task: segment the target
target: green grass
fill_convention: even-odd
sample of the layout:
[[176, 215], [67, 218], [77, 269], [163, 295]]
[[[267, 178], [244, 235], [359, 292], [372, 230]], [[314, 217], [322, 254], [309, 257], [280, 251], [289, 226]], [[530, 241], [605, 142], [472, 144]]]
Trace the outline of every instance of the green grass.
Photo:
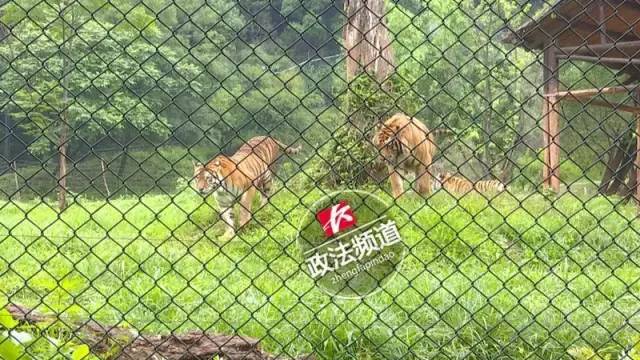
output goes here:
[[458, 199], [441, 192], [426, 200], [412, 193], [397, 202], [398, 210], [407, 214], [401, 232], [410, 250], [397, 277], [381, 291], [363, 300], [333, 300], [318, 289], [307, 274], [295, 238], [295, 229], [306, 208], [323, 194], [318, 188], [309, 193], [300, 186], [274, 194], [270, 205], [256, 213], [256, 219], [232, 241], [220, 244], [215, 237], [222, 232], [213, 208], [188, 188], [173, 196], [157, 195], [101, 201], [80, 199], [59, 216], [49, 203], [39, 201], [5, 202], [0, 208], [0, 294], [18, 303], [80, 319], [91, 317], [101, 322], [132, 326], [142, 332], [179, 332], [194, 329], [259, 337], [266, 350], [279, 354], [317, 353], [319, 358], [471, 358], [475, 359], [524, 358], [567, 358], [567, 348], [585, 344], [597, 349], [612, 345], [615, 352], [632, 343], [640, 323], [638, 247], [638, 223], [634, 206], [613, 206], [608, 198], [599, 197], [585, 202], [565, 194], [552, 202], [537, 194], [504, 194], [490, 201], [476, 194]]

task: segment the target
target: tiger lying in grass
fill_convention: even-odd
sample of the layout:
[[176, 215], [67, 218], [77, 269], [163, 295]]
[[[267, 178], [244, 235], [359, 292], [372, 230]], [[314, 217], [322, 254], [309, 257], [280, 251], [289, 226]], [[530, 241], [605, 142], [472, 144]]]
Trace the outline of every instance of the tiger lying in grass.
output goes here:
[[448, 172], [443, 174], [438, 174], [433, 184], [433, 190], [436, 191], [442, 188], [453, 194], [465, 194], [474, 190], [475, 190], [481, 193], [496, 193], [504, 191], [505, 187], [503, 183], [497, 180], [484, 180], [473, 183], [469, 180], [459, 176], [455, 176]]
[[233, 215], [233, 207], [236, 202], [240, 203], [240, 212], [239, 227], [244, 226], [251, 218], [251, 206], [257, 191], [261, 193], [262, 206], [268, 201], [273, 181], [274, 162], [281, 156], [281, 150], [288, 154], [297, 154], [302, 147], [288, 147], [275, 139], [267, 136], [259, 136], [251, 139], [237, 150], [233, 156], [219, 155], [205, 165], [198, 163], [194, 163], [194, 177], [196, 190], [203, 196], [213, 192], [220, 209], [221, 216], [227, 228], [223, 237], [228, 238], [235, 236], [235, 229]]

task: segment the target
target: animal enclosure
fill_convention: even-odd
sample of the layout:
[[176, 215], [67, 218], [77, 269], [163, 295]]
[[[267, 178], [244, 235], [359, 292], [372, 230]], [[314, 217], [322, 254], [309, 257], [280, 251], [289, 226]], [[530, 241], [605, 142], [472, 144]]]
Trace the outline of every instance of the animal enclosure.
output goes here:
[[639, 239], [640, 165], [640, 4], [627, 0], [491, 1], [418, 0], [266, 1], [229, 0], [13, 0], [0, 3], [0, 359], [631, 359], [640, 359]]

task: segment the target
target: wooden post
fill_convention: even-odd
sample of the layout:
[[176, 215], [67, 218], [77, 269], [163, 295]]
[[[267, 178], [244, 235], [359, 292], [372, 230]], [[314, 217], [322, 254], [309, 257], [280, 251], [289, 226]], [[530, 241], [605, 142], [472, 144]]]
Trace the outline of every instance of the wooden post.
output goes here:
[[620, 41], [612, 43], [596, 44], [583, 44], [575, 46], [565, 47], [561, 47], [557, 49], [557, 53], [558, 52], [566, 54], [575, 53], [599, 54], [611, 52], [612, 50], [616, 50], [620, 51], [627, 50], [629, 54], [633, 54], [640, 49], [640, 41]]
[[603, 44], [607, 42], [606, 23], [604, 11], [604, 4], [602, 0], [601, 0], [597, 2], [598, 10], [598, 19], [599, 33], [600, 43]]
[[[559, 140], [559, 114], [558, 110], [559, 102], [556, 97], [549, 97], [549, 113], [548, 117], [549, 127], [549, 175], [550, 179], [549, 181], [551, 188], [558, 193], [560, 189], [559, 166], [560, 149]], [[559, 89], [559, 84], [558, 63], [557, 54], [552, 50], [546, 50], [549, 54], [548, 67], [549, 65], [549, 93], [557, 93]]]
[[[545, 96], [543, 103], [543, 123], [544, 153], [543, 186], [546, 188], [550, 187], [557, 192], [560, 190], [559, 167], [559, 157], [560, 153], [559, 140], [559, 114], [557, 108], [558, 104], [558, 100], [557, 96]], [[548, 47], [544, 52], [543, 77], [545, 95], [558, 93], [559, 86], [558, 75], [558, 59], [554, 48]]]
[[17, 165], [15, 161], [11, 163], [11, 166], [13, 170], [14, 174], [14, 178], [16, 189], [16, 199], [19, 200], [20, 200], [20, 189], [17, 171]]
[[110, 197], [110, 189], [109, 191], [108, 183], [106, 177], [106, 169], [105, 165], [104, 160], [101, 159], [102, 175], [103, 180], [104, 184], [107, 194], [108, 197]]
[[549, 139], [549, 124], [548, 120], [549, 110], [549, 98], [547, 95], [550, 93], [548, 83], [549, 76], [548, 65], [548, 50], [545, 50], [543, 57], [543, 70], [542, 68], [543, 89], [542, 116], [543, 148], [543, 159], [542, 182], [543, 188], [548, 188], [550, 184], [549, 181], [549, 156], [548, 152], [550, 140]]
[[556, 93], [552, 94], [547, 94], [546, 97], [554, 96], [558, 98], [558, 100], [563, 100], [565, 99], [577, 101], [577, 100], [585, 98], [589, 99], [599, 95], [608, 94], [628, 93], [635, 90], [640, 87], [640, 84], [634, 82], [634, 84], [615, 86], [610, 87], [598, 88], [576, 90], [572, 90], [560, 91]]
[[[640, 205], [640, 146], [640, 114], [635, 114], [636, 124], [636, 144], [635, 165], [636, 181], [634, 185], [636, 190], [634, 192], [637, 204]], [[640, 212], [640, 207], [638, 207], [638, 211]]]
[[[640, 113], [635, 113], [634, 116], [636, 121], [635, 140], [636, 145], [635, 146], [634, 165], [631, 172], [630, 178], [628, 182], [628, 195], [635, 197], [637, 208], [638, 213], [640, 213]], [[633, 99], [636, 106], [640, 103], [640, 89], [636, 88], [631, 94]]]

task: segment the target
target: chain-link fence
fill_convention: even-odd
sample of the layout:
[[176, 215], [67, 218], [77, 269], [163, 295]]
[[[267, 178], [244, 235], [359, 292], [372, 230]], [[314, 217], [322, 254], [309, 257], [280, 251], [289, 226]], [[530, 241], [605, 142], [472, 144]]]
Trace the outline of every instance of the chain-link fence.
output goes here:
[[410, 0], [278, 1], [218, 0], [10, 0], [0, 4], [0, 359], [393, 359], [640, 359], [638, 176], [640, 169], [640, 2], [621, 0], [497, 1]]

